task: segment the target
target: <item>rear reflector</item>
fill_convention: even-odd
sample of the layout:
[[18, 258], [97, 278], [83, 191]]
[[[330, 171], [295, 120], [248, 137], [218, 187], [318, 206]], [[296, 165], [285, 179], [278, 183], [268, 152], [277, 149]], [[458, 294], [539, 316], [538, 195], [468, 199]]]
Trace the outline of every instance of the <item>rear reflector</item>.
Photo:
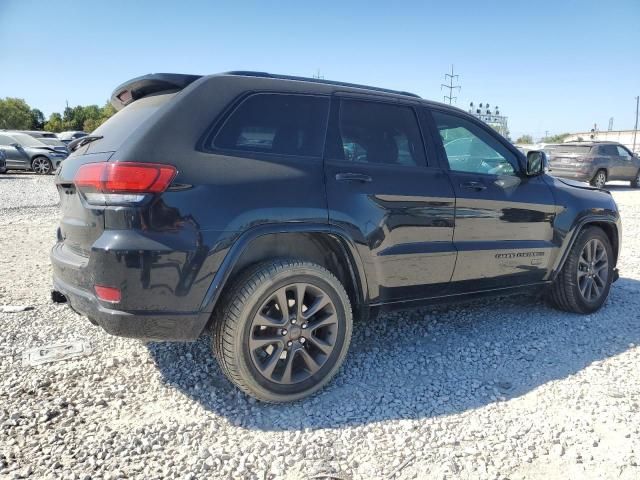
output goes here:
[[97, 295], [99, 299], [103, 301], [112, 303], [116, 303], [120, 302], [121, 298], [121, 292], [119, 288], [96, 285], [94, 286]]
[[76, 186], [85, 196], [90, 203], [100, 204], [123, 203], [133, 203], [143, 200], [146, 194], [160, 193], [166, 190], [174, 178], [177, 172], [175, 167], [171, 165], [146, 163], [124, 162], [101, 162], [99, 163], [89, 163], [80, 167], [75, 175], [74, 182]]

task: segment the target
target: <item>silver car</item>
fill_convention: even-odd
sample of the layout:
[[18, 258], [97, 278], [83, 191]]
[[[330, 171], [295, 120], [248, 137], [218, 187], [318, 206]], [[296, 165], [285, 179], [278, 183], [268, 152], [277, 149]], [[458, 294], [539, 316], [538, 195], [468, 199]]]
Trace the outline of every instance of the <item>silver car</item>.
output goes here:
[[67, 157], [66, 153], [58, 151], [54, 148], [27, 134], [16, 132], [0, 131], [0, 149], [4, 154], [6, 158], [6, 168], [9, 170], [31, 170], [39, 174], [49, 174], [54, 172], [63, 160]]
[[623, 145], [615, 142], [571, 142], [573, 143], [555, 144], [546, 145], [544, 149], [549, 156], [550, 172], [553, 176], [568, 178], [580, 181], [588, 182], [599, 188], [603, 188], [607, 181], [616, 180], [629, 181], [632, 187], [640, 189], [640, 158]]

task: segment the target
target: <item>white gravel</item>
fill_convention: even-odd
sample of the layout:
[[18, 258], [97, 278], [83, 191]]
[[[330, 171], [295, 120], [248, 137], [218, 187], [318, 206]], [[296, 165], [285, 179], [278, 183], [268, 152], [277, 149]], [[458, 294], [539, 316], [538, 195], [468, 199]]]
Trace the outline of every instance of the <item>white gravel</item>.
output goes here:
[[[623, 213], [624, 233], [621, 274], [603, 311], [587, 316], [560, 313], [528, 298], [510, 298], [389, 315], [355, 326], [351, 350], [341, 374], [320, 394], [293, 405], [265, 406], [243, 396], [226, 381], [211, 356], [207, 338], [193, 344], [148, 344], [110, 336], [66, 308], [49, 302], [50, 280], [49, 249], [54, 241], [58, 211], [53, 178], [24, 174], [0, 175], [0, 305], [30, 305], [34, 310], [0, 314], [0, 478], [137, 478], [370, 479], [374, 478], [551, 479], [640, 479], [640, 245], [640, 193], [621, 186], [612, 188]], [[93, 348], [92, 355], [34, 367], [22, 364], [24, 350], [70, 340], [87, 340]]]

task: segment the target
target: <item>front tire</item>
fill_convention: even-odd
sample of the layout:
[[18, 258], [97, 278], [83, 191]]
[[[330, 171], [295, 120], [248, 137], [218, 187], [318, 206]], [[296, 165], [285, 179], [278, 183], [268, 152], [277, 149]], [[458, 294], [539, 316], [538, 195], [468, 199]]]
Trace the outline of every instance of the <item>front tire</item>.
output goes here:
[[591, 181], [591, 185], [595, 187], [600, 189], [604, 188], [605, 185], [607, 180], [607, 174], [605, 170], [598, 170], [597, 172]]
[[46, 175], [52, 172], [53, 170], [52, 164], [50, 160], [46, 157], [42, 156], [38, 156], [33, 159], [31, 166], [32, 170], [36, 173], [40, 175]]
[[606, 300], [608, 296], [613, 278], [614, 259], [613, 252], [609, 239], [602, 229], [594, 226], [583, 229], [576, 240], [562, 269], [552, 287], [549, 298], [554, 306], [562, 310], [577, 313], [587, 314], [599, 310]]
[[640, 170], [639, 170], [636, 175], [634, 179], [630, 182], [632, 188], [640, 188]]
[[246, 393], [262, 401], [274, 403], [295, 401], [311, 395], [328, 383], [342, 365], [350, 343], [352, 327], [352, 315], [350, 301], [342, 284], [332, 273], [317, 264], [293, 259], [283, 259], [260, 264], [248, 270], [235, 281], [224, 300], [213, 328], [213, 351], [223, 371], [230, 381]]

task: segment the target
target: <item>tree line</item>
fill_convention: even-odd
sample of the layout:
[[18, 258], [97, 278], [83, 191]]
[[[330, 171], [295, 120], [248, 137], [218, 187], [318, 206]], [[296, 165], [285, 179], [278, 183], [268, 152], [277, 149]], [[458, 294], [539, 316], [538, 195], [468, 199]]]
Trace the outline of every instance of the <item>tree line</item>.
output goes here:
[[[566, 137], [570, 136], [570, 133], [563, 133], [561, 134], [557, 134], [543, 137], [540, 139], [540, 143], [562, 143]], [[520, 144], [531, 144], [535, 143], [533, 137], [530, 135], [526, 134], [521, 136], [517, 139], [515, 143]]]
[[0, 99], [0, 129], [31, 130], [44, 130], [54, 132], [59, 132], [71, 130], [82, 130], [89, 133], [97, 128], [116, 112], [115, 108], [108, 102], [101, 107], [97, 105], [66, 107], [62, 113], [54, 112], [46, 120], [42, 110], [30, 107], [24, 99], [7, 97]]

